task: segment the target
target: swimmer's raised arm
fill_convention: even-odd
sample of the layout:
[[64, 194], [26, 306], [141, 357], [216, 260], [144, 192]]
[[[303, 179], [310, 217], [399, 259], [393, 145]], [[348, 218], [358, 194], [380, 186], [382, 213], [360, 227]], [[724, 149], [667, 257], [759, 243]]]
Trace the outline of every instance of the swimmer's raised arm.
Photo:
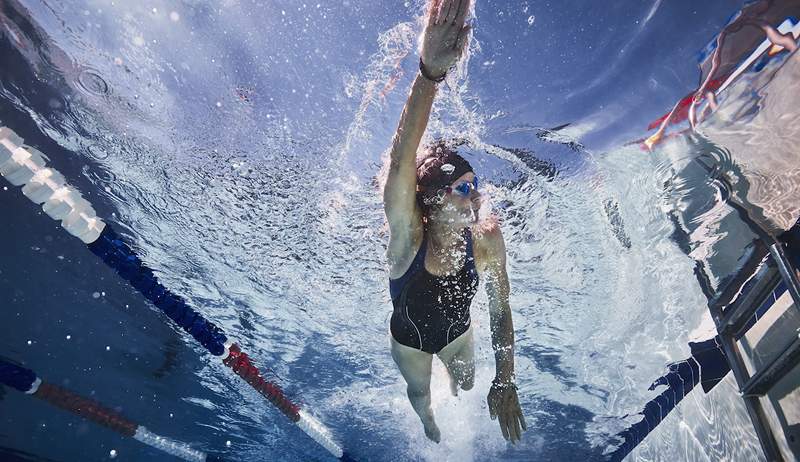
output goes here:
[[436, 88], [437, 81], [444, 77], [448, 70], [456, 64], [462, 55], [469, 35], [470, 26], [464, 24], [471, 0], [432, 0], [429, 6], [427, 23], [424, 33], [421, 54], [421, 72], [417, 74], [401, 117], [397, 131], [393, 139], [390, 157], [390, 166], [384, 192], [384, 206], [391, 233], [390, 251], [399, 244], [405, 246], [412, 236], [403, 234], [419, 232], [420, 220], [420, 211], [416, 202], [416, 153], [428, 123]]

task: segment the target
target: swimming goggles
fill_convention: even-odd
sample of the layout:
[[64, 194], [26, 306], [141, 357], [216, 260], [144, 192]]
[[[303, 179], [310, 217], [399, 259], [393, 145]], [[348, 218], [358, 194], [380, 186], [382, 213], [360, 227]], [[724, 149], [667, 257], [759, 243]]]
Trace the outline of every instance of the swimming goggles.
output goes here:
[[424, 203], [430, 205], [430, 204], [439, 203], [443, 200], [446, 195], [454, 192], [464, 197], [468, 197], [472, 190], [477, 190], [478, 186], [478, 179], [477, 175], [471, 182], [465, 181], [454, 187], [452, 186], [447, 186], [439, 189], [435, 195], [427, 196], [423, 199]]
[[468, 196], [472, 190], [478, 190], [478, 178], [479, 177], [475, 176], [472, 182], [465, 181], [454, 187], [450, 186], [443, 188], [444, 192], [448, 194], [454, 192], [456, 192], [462, 196]]

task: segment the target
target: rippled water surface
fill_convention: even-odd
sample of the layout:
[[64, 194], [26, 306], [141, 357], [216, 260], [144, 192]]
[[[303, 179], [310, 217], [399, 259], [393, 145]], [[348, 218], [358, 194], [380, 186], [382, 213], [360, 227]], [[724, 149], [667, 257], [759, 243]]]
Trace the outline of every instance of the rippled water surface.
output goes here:
[[[443, 366], [435, 362], [432, 394], [443, 440], [438, 446], [427, 441], [405, 395], [405, 386], [389, 355], [388, 320], [391, 311], [384, 254], [388, 237], [381, 202], [379, 173], [413, 76], [423, 2], [163, 1], [144, 2], [7, 0], [0, 3], [0, 120], [41, 149], [127, 238], [164, 284], [222, 327], [295, 398], [319, 418], [358, 460], [598, 460], [656, 391], [647, 390], [669, 363], [688, 357], [687, 341], [714, 335], [696, 332], [704, 323], [708, 303], [694, 273], [697, 260], [704, 262], [712, 279], [726, 276], [752, 236], [723, 202], [707, 165], [723, 167], [734, 197], [753, 206], [756, 221], [773, 230], [787, 230], [798, 216], [796, 155], [798, 58], [785, 53], [760, 73], [738, 80], [695, 135], [670, 139], [650, 153], [627, 141], [643, 137], [646, 126], [697, 85], [696, 56], [743, 2], [626, 2], [589, 6], [581, 2], [477, 1], [470, 55], [440, 91], [428, 134], [455, 139], [482, 179], [507, 241], [516, 339], [516, 376], [529, 429], [518, 446], [506, 445], [484, 401], [493, 370], [486, 295], [481, 290], [472, 308], [478, 359], [476, 387], [458, 398], [450, 397]], [[44, 378], [119, 409], [152, 430], [235, 460], [318, 460], [326, 455], [279, 414], [56, 226], [29, 204], [17, 189], [0, 190], [1, 284], [3, 311], [2, 354], [35, 370]], [[757, 460], [763, 456], [730, 376], [707, 396], [697, 389], [630, 458], [634, 460]], [[1, 398], [0, 445], [45, 460], [104, 460], [114, 450], [119, 461], [168, 457], [8, 390]]]

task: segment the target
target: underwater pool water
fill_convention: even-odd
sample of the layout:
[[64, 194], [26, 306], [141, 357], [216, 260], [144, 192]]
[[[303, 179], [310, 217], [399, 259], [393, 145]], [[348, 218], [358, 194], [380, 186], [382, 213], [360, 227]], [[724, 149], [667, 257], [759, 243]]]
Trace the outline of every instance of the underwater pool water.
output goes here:
[[[516, 377], [528, 429], [519, 445], [506, 444], [484, 401], [494, 369], [485, 292], [481, 290], [472, 308], [477, 350], [476, 387], [457, 398], [450, 396], [444, 367], [435, 361], [432, 394], [443, 442], [430, 444], [405, 396], [405, 385], [389, 355], [388, 322], [391, 311], [385, 255], [387, 236], [378, 176], [417, 65], [416, 48], [424, 2], [339, 2], [332, 4], [271, 1], [149, 2], [6, 0], [0, 3], [0, 120], [40, 150], [126, 239], [165, 285], [236, 340], [275, 381], [319, 419], [356, 460], [599, 460], [620, 442], [614, 438], [658, 391], [647, 390], [668, 364], [689, 356], [688, 341], [709, 338], [706, 297], [694, 277], [695, 261], [706, 261], [715, 275], [740, 256], [746, 238], [714, 191], [710, 176], [686, 167], [701, 156], [756, 180], [738, 193], [763, 209], [763, 221], [786, 230], [797, 218], [793, 164], [798, 114], [791, 106], [798, 68], [797, 54], [784, 53], [759, 72], [736, 81], [697, 134], [669, 140], [648, 153], [637, 143], [650, 123], [697, 86], [697, 56], [744, 2], [615, 2], [611, 4], [477, 1], [469, 56], [439, 94], [428, 134], [460, 140], [460, 151], [475, 165], [491, 207], [501, 218], [508, 251], [516, 341]], [[153, 431], [231, 460], [326, 460], [327, 454], [169, 320], [10, 185], [0, 190], [0, 305], [4, 317], [0, 356], [35, 370], [44, 379], [101, 402]], [[3, 457], [15, 460], [173, 460], [166, 455], [16, 392], [2, 388], [0, 436]], [[707, 395], [694, 391], [631, 456], [630, 460], [759, 460], [764, 457], [730, 376]]]

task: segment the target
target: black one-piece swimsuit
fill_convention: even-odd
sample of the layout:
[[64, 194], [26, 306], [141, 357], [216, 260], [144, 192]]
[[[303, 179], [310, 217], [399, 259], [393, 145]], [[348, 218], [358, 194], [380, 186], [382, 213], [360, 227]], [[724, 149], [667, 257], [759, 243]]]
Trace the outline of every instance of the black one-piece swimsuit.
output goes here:
[[458, 273], [448, 276], [435, 276], [427, 271], [424, 264], [427, 247], [427, 235], [423, 236], [423, 241], [418, 252], [409, 268], [403, 276], [397, 279], [390, 279], [390, 291], [394, 309], [391, 319], [390, 332], [398, 343], [432, 354], [437, 353], [453, 340], [467, 331], [470, 325], [470, 304], [477, 290], [479, 280], [474, 260], [471, 230], [465, 229], [466, 257], [464, 264]]

